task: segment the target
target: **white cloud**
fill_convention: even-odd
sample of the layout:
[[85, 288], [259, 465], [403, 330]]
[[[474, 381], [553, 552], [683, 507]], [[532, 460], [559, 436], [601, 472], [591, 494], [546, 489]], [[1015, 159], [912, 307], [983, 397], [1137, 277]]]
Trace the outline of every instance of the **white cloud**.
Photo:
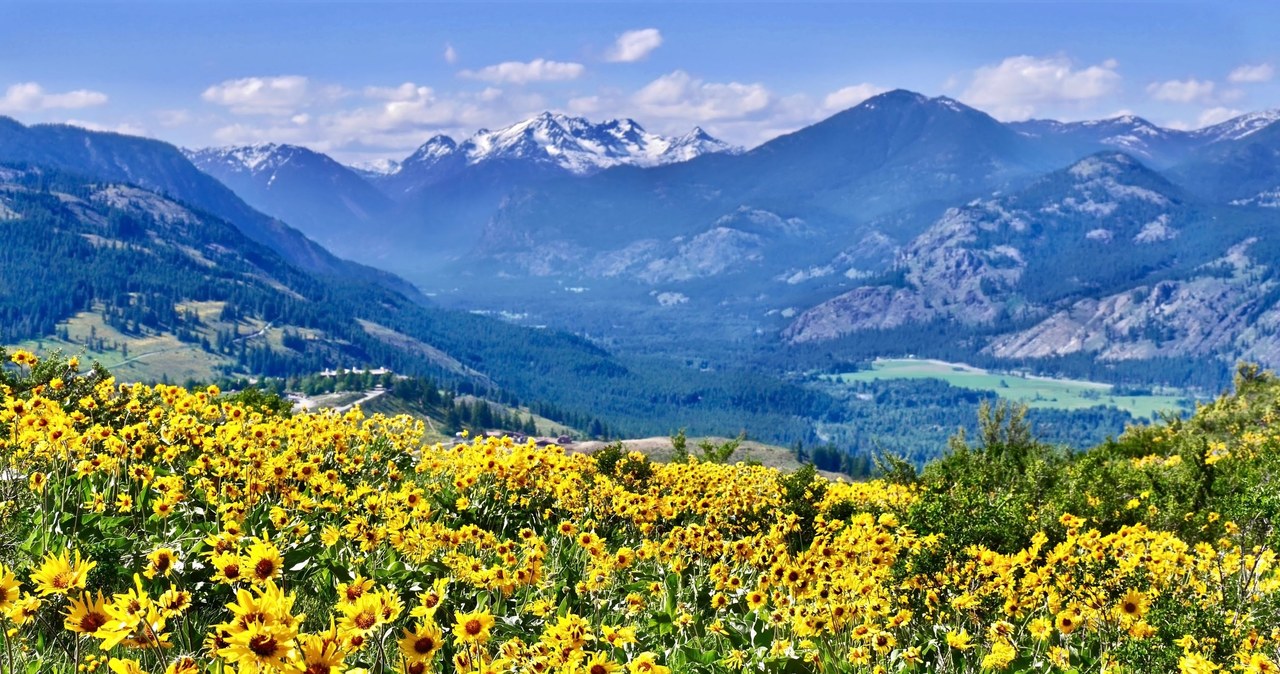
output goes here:
[[323, 152], [330, 146], [300, 126], [283, 124], [262, 126], [240, 123], [236, 123], [216, 129], [213, 134], [216, 144], [229, 146], [271, 142], [304, 145]]
[[601, 95], [592, 95], [590, 96], [574, 97], [569, 100], [567, 108], [572, 114], [580, 116], [591, 116], [597, 114], [605, 107], [606, 101]]
[[201, 94], [205, 101], [226, 107], [236, 114], [260, 114], [290, 116], [296, 113], [298, 108], [320, 101], [334, 101], [346, 94], [340, 87], [334, 86], [317, 87], [305, 76], [289, 75], [270, 77], [251, 77], [229, 80], [209, 87]]
[[364, 89], [364, 95], [368, 98], [395, 101], [405, 101], [432, 94], [432, 89], [428, 87], [421, 87], [411, 82], [406, 82], [396, 87], [369, 86]]
[[355, 104], [339, 108], [315, 109], [289, 116], [269, 116], [259, 123], [245, 121], [221, 125], [213, 134], [216, 144], [235, 145], [262, 142], [283, 142], [300, 145], [330, 154], [340, 161], [387, 157], [404, 157], [430, 137], [441, 133], [463, 139], [482, 127], [495, 128], [531, 117], [552, 106], [543, 95], [521, 89], [508, 90], [490, 86], [478, 91], [446, 92], [411, 82], [393, 86], [370, 86], [363, 89]]
[[1269, 81], [1274, 75], [1274, 69], [1269, 63], [1262, 63], [1255, 65], [1244, 64], [1231, 71], [1228, 76], [1228, 81], [1235, 83], [1256, 83]]
[[1213, 94], [1216, 85], [1211, 81], [1203, 81], [1192, 78], [1185, 80], [1173, 80], [1152, 83], [1147, 86], [1146, 91], [1153, 99], [1161, 101], [1187, 103], [1197, 101], [1208, 100]]
[[849, 86], [830, 93], [824, 98], [823, 107], [826, 111], [835, 112], [853, 107], [871, 97], [884, 92], [884, 88], [868, 83], [863, 83]]
[[564, 112], [596, 119], [635, 117], [648, 131], [670, 135], [681, 135], [697, 124], [712, 135], [734, 144], [750, 147], [816, 122], [844, 108], [838, 107], [864, 94], [880, 93], [876, 85], [857, 85], [817, 98], [803, 94], [780, 95], [758, 84], [704, 82], [683, 71], [676, 71], [651, 82], [639, 91], [628, 92], [612, 88], [605, 88], [568, 99]]
[[31, 112], [53, 109], [78, 109], [102, 105], [108, 102], [108, 96], [100, 92], [82, 89], [61, 93], [46, 92], [40, 84], [33, 82], [10, 85], [0, 99], [0, 113]]
[[168, 128], [172, 128], [186, 125], [192, 121], [193, 117], [190, 111], [185, 109], [162, 109], [154, 112], [155, 117], [161, 126]]
[[624, 32], [616, 39], [615, 43], [606, 55], [606, 60], [613, 62], [635, 62], [643, 59], [662, 44], [663, 39], [659, 30], [654, 28], [648, 28]]
[[578, 63], [553, 61], [542, 59], [536, 59], [529, 62], [506, 62], [485, 67], [477, 71], [465, 70], [458, 74], [463, 77], [496, 83], [522, 84], [540, 81], [555, 81], [576, 79], [585, 72], [585, 67]]
[[140, 125], [129, 122], [124, 122], [114, 125], [105, 125], [89, 121], [73, 119], [67, 119], [64, 123], [69, 125], [78, 127], [93, 131], [99, 131], [116, 133], [135, 136], [144, 136], [148, 135], [147, 129]]
[[708, 82], [695, 78], [681, 69], [653, 80], [632, 96], [632, 101], [637, 107], [637, 112], [644, 116], [675, 118], [697, 123], [719, 120], [739, 118], [765, 110], [775, 98], [764, 85], [758, 83], [746, 84], [736, 82], [722, 83]]
[[1222, 107], [1214, 107], [1205, 110], [1200, 114], [1194, 128], [1202, 128], [1223, 122], [1244, 114], [1241, 110]]
[[961, 97], [966, 103], [981, 108], [1002, 119], [1010, 120], [1030, 118], [1042, 105], [1058, 103], [1078, 103], [1096, 100], [1117, 91], [1122, 77], [1116, 71], [1118, 63], [1113, 59], [1082, 68], [1076, 68], [1071, 60], [1064, 56], [1042, 58], [1024, 55], [1005, 58], [999, 64], [984, 66], [976, 70], [968, 87]]
[[458, 53], [451, 43], [446, 43], [443, 55], [445, 61], [450, 64], [456, 63], [458, 59]]
[[369, 87], [365, 92], [367, 97], [386, 101], [378, 105], [340, 112], [327, 118], [329, 130], [345, 138], [356, 138], [363, 132], [377, 133], [420, 128], [452, 126], [479, 111], [459, 100], [440, 97], [433, 88], [408, 82], [394, 88]]

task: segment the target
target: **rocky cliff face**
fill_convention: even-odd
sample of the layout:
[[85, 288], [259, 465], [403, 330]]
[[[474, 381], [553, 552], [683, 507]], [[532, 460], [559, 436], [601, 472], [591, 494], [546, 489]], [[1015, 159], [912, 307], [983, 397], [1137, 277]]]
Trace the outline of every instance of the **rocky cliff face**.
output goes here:
[[879, 283], [856, 288], [800, 314], [782, 335], [792, 343], [818, 342], [864, 332], [944, 321], [970, 327], [987, 336], [983, 352], [1006, 359], [1044, 358], [1083, 353], [1114, 360], [1183, 356], [1257, 359], [1270, 364], [1280, 362], [1276, 327], [1280, 319], [1280, 283], [1269, 263], [1276, 245], [1270, 222], [1202, 207], [1128, 155], [1107, 153], [1089, 157], [1016, 193], [952, 209], [901, 251], [890, 274]]
[[1227, 255], [1189, 279], [1142, 285], [1097, 299], [1081, 299], [1030, 327], [998, 338], [985, 351], [1001, 358], [1040, 358], [1085, 352], [1103, 359], [1118, 360], [1181, 356], [1229, 357], [1233, 355], [1269, 363], [1280, 363], [1280, 307], [1268, 302], [1279, 286], [1269, 278], [1270, 269], [1249, 257], [1248, 249], [1258, 241], [1252, 238], [1232, 248]]
[[981, 234], [997, 232], [1003, 229], [1025, 230], [1028, 224], [1019, 213], [1006, 210], [997, 201], [985, 201], [949, 210], [936, 224], [906, 247], [899, 256], [896, 267], [901, 283], [859, 287], [805, 312], [785, 331], [784, 337], [794, 343], [831, 339], [859, 331], [894, 328], [909, 324], [944, 319], [972, 325], [990, 323], [1000, 316], [1006, 305], [1003, 295], [1014, 289], [1027, 267], [1020, 250], [1014, 246], [1001, 244], [985, 247], [979, 243]]

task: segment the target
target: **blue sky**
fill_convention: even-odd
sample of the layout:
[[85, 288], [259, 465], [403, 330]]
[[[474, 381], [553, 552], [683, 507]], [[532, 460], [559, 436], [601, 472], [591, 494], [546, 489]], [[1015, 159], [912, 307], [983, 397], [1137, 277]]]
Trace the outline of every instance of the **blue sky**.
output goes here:
[[1189, 128], [1216, 122], [1241, 112], [1280, 107], [1280, 2], [724, 3], [551, 3], [55, 2], [0, 2], [0, 113], [27, 122], [65, 122], [156, 137], [189, 147], [269, 141], [301, 143], [348, 161], [403, 156], [436, 132], [465, 137], [479, 128], [496, 128], [549, 109], [600, 119], [627, 115], [653, 131], [676, 134], [698, 124], [726, 140], [749, 146], [822, 119], [881, 90], [903, 88], [956, 98], [1006, 120], [1045, 117], [1072, 120], [1136, 113], [1162, 125]]

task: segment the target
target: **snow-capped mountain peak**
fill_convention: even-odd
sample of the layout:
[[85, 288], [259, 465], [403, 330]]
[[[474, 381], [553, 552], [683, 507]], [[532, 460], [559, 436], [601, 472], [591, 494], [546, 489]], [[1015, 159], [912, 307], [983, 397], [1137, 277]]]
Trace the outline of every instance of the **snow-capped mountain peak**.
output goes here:
[[392, 174], [396, 172], [400, 169], [401, 165], [400, 161], [388, 158], [370, 160], [353, 162], [347, 166], [362, 175], [375, 176], [383, 176]]
[[610, 167], [624, 165], [647, 167], [685, 161], [711, 152], [732, 152], [738, 150], [697, 128], [682, 136], [669, 137], [649, 132], [633, 119], [611, 119], [597, 124], [584, 118], [549, 111], [496, 130], [482, 129], [460, 144], [445, 136], [435, 136], [402, 162], [401, 172], [412, 166], [433, 165], [449, 157], [463, 158], [467, 166], [502, 160], [519, 160], [555, 166], [577, 175], [587, 175]]
[[700, 127], [695, 126], [691, 131], [673, 140], [662, 155], [667, 160], [662, 163], [670, 163], [687, 161], [704, 154], [722, 153], [737, 154], [742, 150], [711, 136]]
[[1242, 139], [1280, 121], [1280, 109], [1273, 109], [1257, 112], [1244, 114], [1218, 124], [1200, 129], [1192, 133], [1212, 142]]
[[402, 164], [434, 161], [451, 154], [457, 150], [458, 144], [448, 135], [437, 135], [430, 139], [404, 160]]
[[218, 163], [231, 170], [255, 173], [273, 170], [282, 164], [300, 155], [313, 153], [308, 149], [292, 145], [272, 143], [259, 143], [250, 145], [206, 148], [198, 150], [183, 150], [188, 158], [198, 166]]

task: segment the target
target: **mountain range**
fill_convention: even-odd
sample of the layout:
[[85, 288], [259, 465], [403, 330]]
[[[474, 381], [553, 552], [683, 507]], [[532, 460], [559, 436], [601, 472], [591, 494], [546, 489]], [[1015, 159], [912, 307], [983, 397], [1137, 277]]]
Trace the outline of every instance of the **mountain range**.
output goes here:
[[[360, 167], [344, 166], [322, 154], [294, 145], [269, 144], [188, 150], [185, 155], [199, 168], [229, 186], [259, 210], [297, 225], [322, 244], [346, 256], [386, 264], [385, 255], [370, 251], [394, 251], [402, 247], [386, 242], [351, 241], [353, 228], [376, 225], [376, 231], [396, 230], [398, 238], [424, 227], [441, 235], [438, 219], [458, 210], [475, 211], [477, 206], [494, 208], [499, 194], [474, 187], [492, 183], [499, 193], [510, 183], [557, 175], [587, 176], [615, 166], [657, 166], [686, 161], [704, 154], [741, 151], [697, 128], [677, 138], [648, 132], [632, 119], [616, 119], [597, 124], [579, 117], [548, 113], [493, 131], [482, 129], [460, 143], [445, 135], [434, 136], [403, 160], [386, 160]], [[450, 198], [464, 184], [469, 196], [458, 203]], [[450, 201], [449, 209], [438, 208], [440, 201]]]
[[[745, 410], [798, 438], [811, 411], [830, 405], [785, 382], [791, 374], [884, 355], [926, 355], [1055, 372], [1168, 384], [1168, 371], [1227, 370], [1239, 357], [1280, 365], [1280, 234], [1280, 113], [1259, 111], [1196, 132], [1166, 129], [1135, 116], [1071, 123], [1043, 120], [1005, 123], [955, 100], [896, 90], [746, 151], [695, 130], [676, 138], [650, 133], [633, 120], [592, 121], [550, 113], [461, 140], [435, 135], [405, 158], [352, 168], [308, 148], [282, 144], [185, 150], [155, 140], [0, 118], [0, 220], [10, 232], [0, 295], [6, 343], [48, 338], [69, 348], [103, 336], [168, 340], [216, 372], [298, 372], [354, 362], [441, 373], [611, 415], [614, 424], [679, 423], [700, 408], [703, 419]], [[781, 415], [737, 394], [745, 377], [790, 411]], [[82, 260], [92, 274], [54, 274], [59, 258]]]
[[[176, 147], [157, 141], [60, 125], [25, 125], [0, 117], [0, 265], [0, 345], [87, 354], [126, 379], [205, 381], [231, 376], [300, 376], [338, 367], [387, 367], [406, 374], [428, 374], [463, 385], [499, 391], [504, 399], [530, 401], [579, 419], [605, 419], [605, 427], [637, 435], [668, 427], [712, 429], [744, 425], [760, 437], [806, 437], [805, 411], [824, 408], [823, 396], [755, 373], [692, 373], [688, 378], [673, 378], [662, 364], [617, 356], [578, 336], [552, 329], [515, 325], [497, 318], [439, 307], [401, 277], [336, 257], [296, 230], [248, 205], [226, 186], [198, 169]], [[323, 155], [299, 153], [283, 163], [262, 156], [254, 168], [264, 172], [305, 160], [327, 167]], [[734, 393], [745, 384], [783, 404], [769, 410]]]
[[[654, 335], [642, 326], [654, 316], [686, 328], [728, 330], [706, 316], [733, 314], [732, 329], [777, 335], [782, 345], [829, 343], [838, 351], [861, 335], [878, 335], [911, 326], [955, 322], [974, 356], [1025, 361], [1081, 354], [1107, 361], [1214, 355], [1225, 360], [1246, 356], [1280, 363], [1280, 355], [1258, 324], [1209, 327], [1228, 311], [1191, 310], [1187, 292], [1204, 304], [1228, 302], [1226, 296], [1207, 298], [1206, 278], [1230, 295], [1232, 304], [1267, 302], [1269, 223], [1280, 205], [1280, 110], [1247, 114], [1194, 132], [1163, 128], [1133, 114], [1095, 121], [1006, 123], [946, 96], [933, 98], [898, 89], [744, 152], [695, 131], [677, 140], [647, 133], [630, 119], [600, 123], [548, 113], [497, 131], [482, 130], [462, 143], [440, 135], [380, 172], [350, 170], [340, 186], [326, 189], [322, 197], [246, 166], [299, 152], [280, 146], [197, 153], [200, 167], [230, 184], [251, 175], [253, 184], [237, 189], [248, 201], [292, 224], [310, 222], [302, 207], [278, 207], [257, 196], [256, 189], [298, 195], [295, 199], [315, 205], [341, 199], [344, 221], [372, 226], [344, 246], [342, 222], [306, 230], [351, 258], [397, 272], [436, 295], [444, 305], [534, 316], [566, 327], [628, 325], [625, 332], [638, 341]], [[1101, 270], [1083, 267], [1068, 281], [1045, 285], [1057, 272], [1099, 255], [1115, 261]], [[336, 185], [340, 166], [315, 167], [306, 185]], [[1235, 312], [1251, 320], [1266, 316], [1266, 308]]]

